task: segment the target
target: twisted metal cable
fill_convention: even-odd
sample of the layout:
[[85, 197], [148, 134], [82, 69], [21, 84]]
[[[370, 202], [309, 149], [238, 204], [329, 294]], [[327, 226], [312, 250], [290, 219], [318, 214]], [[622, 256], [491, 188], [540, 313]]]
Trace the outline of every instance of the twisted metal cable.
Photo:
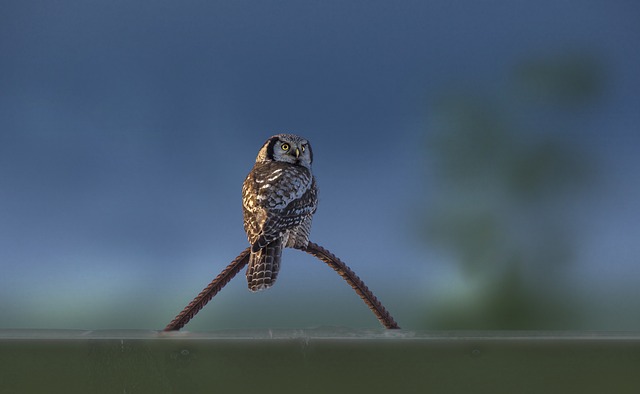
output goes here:
[[164, 328], [164, 331], [175, 331], [179, 330], [191, 320], [218, 292], [241, 270], [248, 264], [250, 252], [250, 246], [242, 252], [206, 287]]
[[[298, 249], [312, 255], [327, 264], [337, 272], [355, 291], [375, 315], [382, 325], [388, 329], [396, 329], [400, 328], [389, 313], [358, 276], [343, 262], [329, 251], [318, 245], [310, 241], [307, 247]], [[247, 248], [237, 257], [174, 318], [164, 329], [164, 331], [176, 331], [181, 329], [241, 270], [248, 264], [250, 252], [250, 248]]]
[[337, 272], [354, 290], [376, 316], [382, 325], [387, 329], [398, 329], [400, 328], [391, 315], [364, 283], [348, 266], [332, 253], [320, 246], [310, 241], [306, 248], [299, 248], [312, 255], [327, 264]]

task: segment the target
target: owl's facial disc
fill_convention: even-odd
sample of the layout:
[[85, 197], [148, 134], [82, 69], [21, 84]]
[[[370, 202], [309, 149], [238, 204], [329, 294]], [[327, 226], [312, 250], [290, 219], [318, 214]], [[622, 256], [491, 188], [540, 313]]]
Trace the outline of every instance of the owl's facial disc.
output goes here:
[[292, 163], [296, 164], [300, 164], [301, 158], [301, 154], [305, 153], [307, 143], [289, 142], [280, 142], [280, 148], [284, 155], [291, 157]]
[[281, 134], [273, 136], [267, 140], [259, 152], [255, 162], [278, 161], [303, 166], [310, 169], [313, 158], [311, 148], [307, 140], [296, 135], [290, 134]]

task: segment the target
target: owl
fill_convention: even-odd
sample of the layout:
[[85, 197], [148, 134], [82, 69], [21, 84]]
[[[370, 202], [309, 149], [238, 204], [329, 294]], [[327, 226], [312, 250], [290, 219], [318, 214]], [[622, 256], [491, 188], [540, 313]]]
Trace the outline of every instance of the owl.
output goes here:
[[311, 170], [313, 156], [311, 147], [307, 139], [291, 134], [279, 134], [268, 139], [259, 151], [254, 166], [244, 181], [242, 191], [244, 227], [251, 247], [250, 258], [246, 274], [249, 289], [254, 292], [272, 287], [278, 275], [283, 247], [298, 248], [307, 247], [312, 218], [317, 208], [317, 191], [316, 182]]

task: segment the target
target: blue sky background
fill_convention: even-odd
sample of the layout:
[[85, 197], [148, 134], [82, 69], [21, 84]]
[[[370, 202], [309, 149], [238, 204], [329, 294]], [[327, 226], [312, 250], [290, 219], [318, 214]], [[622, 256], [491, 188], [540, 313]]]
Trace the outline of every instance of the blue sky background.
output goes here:
[[[421, 328], [433, 300], [464, 288], [465, 281], [457, 269], [414, 232], [417, 213], [426, 210], [438, 184], [429, 174], [426, 146], [438, 95], [461, 88], [496, 93], [504, 89], [507, 72], [523, 60], [578, 51], [598, 58], [606, 76], [602, 94], [585, 109], [564, 113], [560, 139], [589, 156], [598, 181], [575, 202], [576, 263], [569, 267], [568, 291], [591, 309], [584, 328], [639, 329], [635, 300], [640, 299], [640, 187], [639, 183], [640, 65], [640, 5], [633, 1], [545, 1], [527, 1], [185, 1], [3, 1], [0, 22], [0, 328], [161, 328], [247, 245], [241, 219], [241, 185], [262, 143], [273, 133], [294, 132], [309, 138], [314, 148], [314, 169], [320, 189], [320, 203], [312, 231], [312, 239], [337, 254], [364, 279], [405, 328]], [[322, 325], [378, 326], [369, 311], [335, 273], [306, 254], [287, 250], [277, 285], [267, 292], [249, 293], [242, 273], [188, 326], [195, 330], [241, 327], [304, 327]]]

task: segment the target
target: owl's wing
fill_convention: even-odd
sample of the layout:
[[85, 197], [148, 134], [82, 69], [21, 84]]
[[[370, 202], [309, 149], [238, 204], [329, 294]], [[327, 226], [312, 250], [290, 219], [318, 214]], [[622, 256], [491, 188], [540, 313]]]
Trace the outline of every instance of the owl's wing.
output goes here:
[[277, 209], [267, 212], [266, 219], [263, 224], [259, 233], [252, 243], [252, 251], [256, 251], [261, 249], [282, 235], [283, 232], [300, 225], [304, 219], [315, 213], [317, 205], [317, 191], [315, 185], [315, 180], [311, 177], [311, 183], [304, 190], [298, 198], [297, 194], [294, 199], [290, 200], [283, 209]]

